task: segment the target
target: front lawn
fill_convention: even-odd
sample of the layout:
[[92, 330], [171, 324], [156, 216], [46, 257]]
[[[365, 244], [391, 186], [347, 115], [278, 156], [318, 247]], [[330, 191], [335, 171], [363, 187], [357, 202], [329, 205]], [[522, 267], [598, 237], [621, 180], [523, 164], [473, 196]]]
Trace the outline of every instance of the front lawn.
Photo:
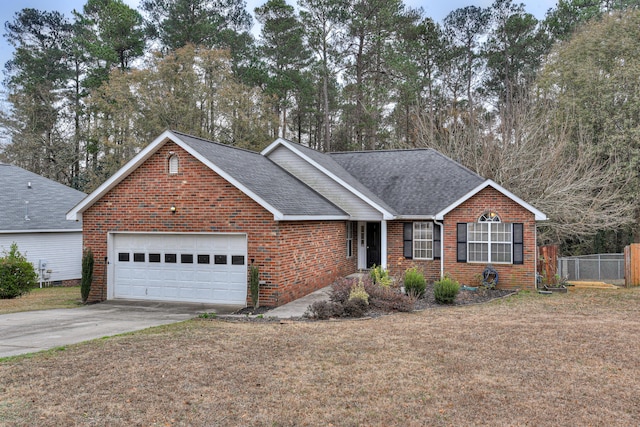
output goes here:
[[368, 320], [285, 322], [233, 322], [197, 319], [178, 324], [72, 346], [61, 351], [8, 359], [0, 363], [0, 425], [33, 426], [86, 425], [97, 426], [303, 426], [546, 425], [640, 425], [640, 339], [640, 289], [606, 291], [579, 291], [563, 295], [522, 294], [482, 305], [430, 308], [417, 313], [394, 314]]
[[59, 308], [72, 308], [81, 306], [81, 300], [80, 287], [47, 287], [32, 289], [29, 293], [17, 298], [9, 299], [0, 299], [0, 314], [4, 314], [27, 311], [40, 310], [45, 310]]

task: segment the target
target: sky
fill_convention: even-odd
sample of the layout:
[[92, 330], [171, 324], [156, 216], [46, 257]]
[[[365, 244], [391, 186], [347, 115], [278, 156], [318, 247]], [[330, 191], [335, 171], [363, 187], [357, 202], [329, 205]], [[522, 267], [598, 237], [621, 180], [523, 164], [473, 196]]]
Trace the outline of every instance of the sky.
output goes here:
[[[16, 13], [24, 8], [31, 8], [49, 11], [58, 11], [69, 17], [74, 9], [80, 11], [87, 0], [0, 0], [0, 20], [2, 24], [2, 37], [0, 41], [0, 70], [4, 71], [4, 64], [12, 57], [13, 47], [7, 43], [4, 37], [5, 31], [4, 23], [13, 20]], [[492, 4], [494, 0], [450, 0], [446, 1], [438, 0], [405, 0], [405, 4], [414, 8], [422, 7], [426, 15], [440, 22], [450, 12], [459, 8], [472, 5], [486, 7]], [[544, 18], [546, 11], [556, 6], [556, 0], [524, 0], [526, 12], [531, 13], [539, 19]], [[255, 8], [265, 3], [267, 0], [247, 0], [247, 10], [252, 13]], [[136, 8], [141, 0], [124, 0], [124, 2], [132, 7]], [[289, 4], [295, 4], [294, 0], [288, 0]], [[3, 73], [0, 80], [4, 80]]]

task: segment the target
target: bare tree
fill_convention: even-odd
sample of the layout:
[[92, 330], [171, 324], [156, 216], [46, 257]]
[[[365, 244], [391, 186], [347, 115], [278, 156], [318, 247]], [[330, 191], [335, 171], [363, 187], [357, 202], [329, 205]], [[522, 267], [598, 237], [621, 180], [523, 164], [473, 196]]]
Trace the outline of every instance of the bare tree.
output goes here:
[[421, 130], [420, 145], [436, 149], [473, 170], [482, 176], [492, 179], [547, 214], [550, 220], [541, 225], [538, 236], [539, 243], [560, 243], [568, 240], [583, 241], [592, 237], [602, 230], [617, 230], [634, 223], [634, 203], [629, 197], [632, 178], [620, 165], [602, 162], [587, 140], [576, 143], [567, 126], [560, 125], [553, 120], [553, 109], [538, 100], [534, 104], [524, 97], [514, 104], [511, 121], [516, 128], [514, 134], [519, 135], [519, 139], [503, 142], [499, 134], [490, 130], [483, 133], [476, 139], [469, 138], [469, 129], [452, 123], [440, 129], [436, 138], [429, 138], [429, 120], [426, 113], [417, 117]]

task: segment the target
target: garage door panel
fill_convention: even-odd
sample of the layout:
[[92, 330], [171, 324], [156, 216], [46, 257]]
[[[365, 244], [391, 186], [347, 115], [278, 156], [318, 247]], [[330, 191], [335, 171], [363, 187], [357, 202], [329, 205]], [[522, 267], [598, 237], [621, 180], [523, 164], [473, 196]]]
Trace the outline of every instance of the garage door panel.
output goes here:
[[[113, 235], [113, 248], [115, 264], [113, 271], [113, 294], [115, 298], [133, 298], [157, 300], [240, 304], [246, 303], [247, 283], [247, 274], [246, 265], [232, 265], [233, 256], [240, 257], [244, 263], [246, 256], [246, 236], [230, 234], [136, 234], [118, 233]], [[225, 263], [215, 264], [216, 256]]]

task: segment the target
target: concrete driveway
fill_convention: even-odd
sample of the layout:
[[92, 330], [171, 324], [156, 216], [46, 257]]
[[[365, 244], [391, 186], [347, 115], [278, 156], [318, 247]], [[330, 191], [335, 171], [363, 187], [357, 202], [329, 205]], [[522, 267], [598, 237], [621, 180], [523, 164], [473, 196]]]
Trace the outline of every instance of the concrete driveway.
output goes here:
[[187, 320], [205, 312], [221, 314], [230, 314], [243, 306], [230, 306], [153, 302], [125, 300], [112, 300], [97, 304], [71, 309], [60, 309], [28, 312], [0, 315], [0, 357], [4, 357], [40, 351], [89, 340]]

